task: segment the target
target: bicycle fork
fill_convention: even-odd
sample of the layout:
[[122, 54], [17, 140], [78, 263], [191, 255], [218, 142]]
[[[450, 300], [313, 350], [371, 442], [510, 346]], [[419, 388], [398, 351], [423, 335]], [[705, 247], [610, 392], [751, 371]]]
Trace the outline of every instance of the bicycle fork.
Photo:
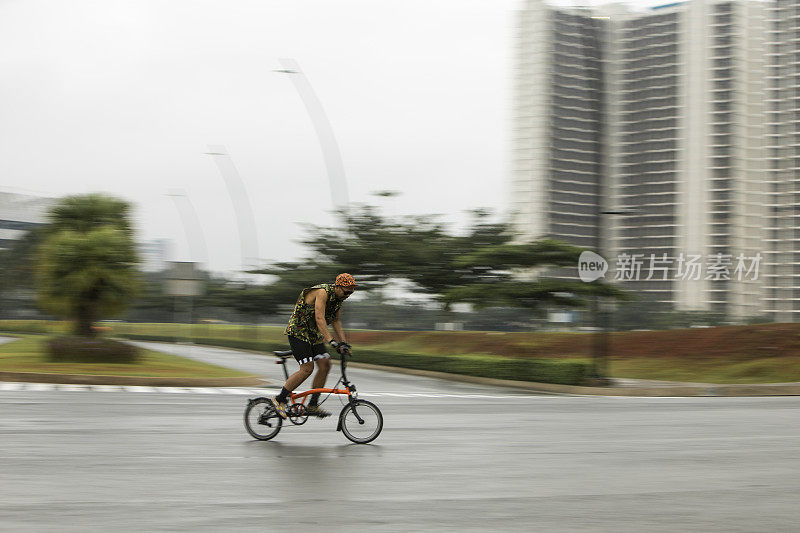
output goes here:
[[354, 384], [348, 383], [343, 383], [347, 388], [351, 394], [348, 395], [349, 405], [344, 407], [340, 414], [337, 426], [337, 431], [341, 431], [342, 427], [343, 420], [343, 416], [348, 406], [351, 407], [354, 414], [359, 423], [360, 424], [364, 424], [364, 420], [361, 418], [356, 409], [356, 403], [354, 397], [354, 393], [356, 393], [356, 388]]

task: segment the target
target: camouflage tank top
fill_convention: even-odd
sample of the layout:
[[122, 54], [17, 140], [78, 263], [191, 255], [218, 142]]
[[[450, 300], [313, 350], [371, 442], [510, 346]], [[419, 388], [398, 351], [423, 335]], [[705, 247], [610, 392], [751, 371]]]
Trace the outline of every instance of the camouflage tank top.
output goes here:
[[302, 291], [296, 304], [288, 325], [284, 334], [302, 339], [312, 344], [318, 344], [322, 342], [323, 338], [318, 329], [315, 318], [315, 311], [314, 304], [310, 305], [305, 302], [305, 298], [310, 291], [321, 288], [325, 290], [328, 298], [326, 303], [325, 312], [325, 318], [326, 324], [331, 324], [335, 318], [344, 301], [336, 296], [333, 284], [319, 284]]

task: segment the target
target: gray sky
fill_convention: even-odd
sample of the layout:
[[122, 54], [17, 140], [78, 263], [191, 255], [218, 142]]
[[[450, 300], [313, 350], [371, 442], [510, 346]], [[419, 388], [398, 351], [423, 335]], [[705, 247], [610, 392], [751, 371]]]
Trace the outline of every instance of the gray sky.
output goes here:
[[369, 193], [386, 188], [403, 194], [387, 203], [389, 213], [444, 213], [458, 222], [462, 211], [483, 206], [504, 212], [508, 195], [513, 34], [518, 0], [365, 1], [267, 0], [204, 1], [200, 0], [0, 0], [0, 172], [0, 189], [57, 196], [96, 191], [112, 193], [136, 202], [136, 221], [141, 239], [170, 238], [176, 243], [176, 259], [190, 258], [179, 216], [166, 192], [173, 188], [186, 189], [200, 217], [213, 271], [235, 270], [241, 262], [234, 211], [216, 164], [205, 152], [208, 144], [226, 145], [245, 182], [258, 225], [260, 256], [269, 261], [299, 258], [303, 251], [294, 241], [303, 235], [299, 223], [330, 224], [331, 194], [314, 128], [291, 81], [271, 70], [279, 68], [278, 57], [297, 59], [327, 111], [342, 153], [352, 202], [379, 202]]

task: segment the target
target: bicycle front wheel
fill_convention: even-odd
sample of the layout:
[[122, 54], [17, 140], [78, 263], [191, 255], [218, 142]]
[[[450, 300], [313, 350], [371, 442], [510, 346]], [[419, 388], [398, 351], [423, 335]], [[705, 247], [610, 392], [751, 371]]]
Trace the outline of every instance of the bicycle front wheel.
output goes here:
[[365, 400], [356, 400], [344, 407], [340, 415], [339, 424], [344, 435], [353, 442], [362, 444], [369, 443], [379, 436], [383, 427], [383, 417], [381, 412], [375, 404]]
[[257, 398], [249, 402], [244, 413], [244, 421], [245, 427], [249, 434], [256, 439], [261, 440], [269, 440], [276, 436], [282, 427], [282, 419], [275, 411], [270, 401], [266, 398]]

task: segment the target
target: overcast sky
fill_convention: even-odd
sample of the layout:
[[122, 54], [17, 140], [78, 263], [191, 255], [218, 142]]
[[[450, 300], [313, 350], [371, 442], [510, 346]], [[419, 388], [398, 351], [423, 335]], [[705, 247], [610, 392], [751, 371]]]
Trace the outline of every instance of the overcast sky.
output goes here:
[[403, 193], [389, 203], [390, 213], [458, 213], [478, 206], [504, 210], [508, 189], [510, 89], [515, 1], [287, 1], [7, 0], [0, 2], [0, 166], [3, 190], [54, 195], [104, 191], [135, 201], [138, 235], [144, 239], [166, 237], [176, 242], [176, 259], [187, 259], [189, 253], [179, 215], [167, 194], [173, 188], [185, 189], [199, 214], [213, 270], [236, 270], [241, 261], [234, 211], [216, 164], [205, 153], [207, 144], [225, 144], [247, 187], [258, 229], [260, 254], [266, 261], [298, 258], [304, 251], [295, 242], [302, 234], [301, 223], [330, 224], [331, 199], [321, 150], [311, 121], [290, 79], [272, 70], [280, 68], [278, 57], [297, 59], [326, 110], [340, 147], [353, 202], [377, 202], [369, 193], [389, 188]]
[[266, 261], [297, 259], [304, 251], [295, 241], [303, 235], [302, 223], [330, 224], [332, 204], [322, 153], [310, 118], [289, 78], [272, 70], [280, 68], [278, 57], [298, 60], [328, 115], [340, 147], [352, 202], [380, 203], [370, 193], [389, 189], [403, 194], [385, 203], [390, 214], [442, 213], [459, 223], [465, 210], [482, 207], [505, 213], [509, 196], [511, 105], [515, 15], [521, 0], [336, 0], [62, 0], [0, 0], [0, 190], [57, 196], [103, 190], [134, 202], [139, 239], [169, 238], [175, 243], [174, 260], [192, 259], [178, 212], [167, 194], [172, 189], [185, 189], [200, 218], [213, 271], [234, 271], [242, 264], [235, 215], [223, 179], [205, 147], [211, 144], [225, 145], [244, 180], [255, 215], [260, 256]]

